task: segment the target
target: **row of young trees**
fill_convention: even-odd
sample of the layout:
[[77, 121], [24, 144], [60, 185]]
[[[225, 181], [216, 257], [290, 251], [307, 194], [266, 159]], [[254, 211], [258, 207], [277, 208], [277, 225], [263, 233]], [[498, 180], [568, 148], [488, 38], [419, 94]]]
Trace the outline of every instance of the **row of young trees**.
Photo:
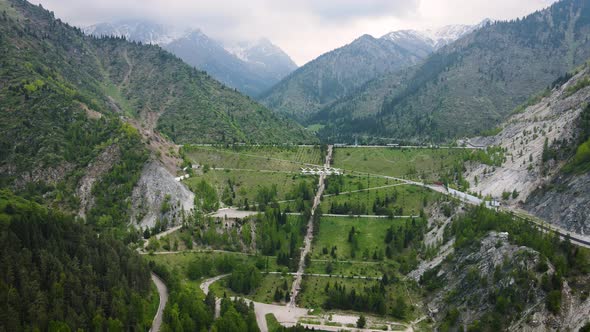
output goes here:
[[[356, 199], [350, 198], [345, 201], [339, 202], [335, 200], [330, 203], [329, 214], [352, 215], [369, 215], [371, 210], [374, 215], [391, 216], [389, 217], [404, 215], [404, 209], [402, 205], [397, 205], [399, 192], [395, 190], [390, 193], [386, 193], [384, 197], [379, 196], [375, 197], [372, 203], [357, 196]], [[428, 204], [428, 198], [425, 194], [422, 198], [422, 205], [425, 206]]]
[[359, 202], [352, 201], [348, 202], [339, 203], [335, 201], [330, 205], [329, 214], [354, 215], [363, 215], [368, 214], [368, 210], [366, 204]]
[[328, 282], [324, 290], [327, 296], [327, 298], [324, 304], [324, 308], [329, 310], [334, 309], [351, 310], [363, 312], [370, 312], [382, 315], [386, 314], [386, 292], [382, 284], [374, 285], [365, 287], [359, 292], [354, 288], [347, 290], [346, 285], [337, 281], [332, 285]]

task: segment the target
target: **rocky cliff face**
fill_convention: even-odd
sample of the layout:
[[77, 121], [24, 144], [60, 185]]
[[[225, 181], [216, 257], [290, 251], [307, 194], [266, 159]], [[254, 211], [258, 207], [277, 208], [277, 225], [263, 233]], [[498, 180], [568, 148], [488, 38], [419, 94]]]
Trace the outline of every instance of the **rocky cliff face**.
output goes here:
[[567, 82], [538, 98], [520, 113], [514, 115], [501, 127], [501, 131], [495, 136], [473, 138], [468, 143], [483, 147], [496, 146], [504, 148], [506, 160], [499, 168], [475, 163], [468, 166], [466, 177], [471, 184], [471, 191], [501, 199], [503, 193], [517, 191], [519, 197], [505, 200], [506, 204], [519, 205], [547, 221], [586, 235], [590, 229], [590, 215], [589, 211], [590, 201], [590, 174], [574, 175], [563, 174], [561, 170], [575, 150], [579, 129], [580, 116], [590, 100], [590, 87], [578, 88], [583, 80], [587, 80], [590, 75], [590, 70], [586, 65]]
[[578, 175], [560, 175], [531, 194], [524, 205], [525, 209], [543, 219], [567, 229], [583, 235], [590, 235], [590, 173]]
[[182, 183], [176, 181], [174, 177], [158, 162], [152, 161], [145, 165], [141, 177], [133, 191], [132, 198], [132, 203], [131, 224], [139, 228], [154, 227], [159, 219], [162, 223], [165, 219], [169, 225], [180, 223], [183, 215], [190, 212], [194, 207], [194, 194], [187, 189]]
[[[439, 266], [428, 273], [421, 282], [428, 285], [427, 278], [438, 279], [439, 284], [444, 286], [439, 289], [429, 290], [426, 300], [426, 306], [431, 317], [439, 328], [458, 326], [465, 329], [477, 327], [480, 322], [484, 322], [485, 326], [493, 326], [493, 319], [499, 319], [498, 313], [507, 310], [501, 318], [503, 322], [497, 326], [510, 326], [509, 330], [547, 331], [554, 330], [575, 330], [585, 324], [587, 316], [590, 312], [590, 300], [580, 298], [578, 292], [573, 292], [566, 281], [561, 292], [564, 300], [560, 314], [552, 314], [546, 307], [546, 299], [547, 293], [541, 285], [543, 277], [551, 279], [556, 270], [549, 262], [544, 272], [539, 268], [542, 257], [536, 250], [511, 244], [508, 240], [509, 234], [505, 233], [490, 232], [487, 237], [483, 238], [478, 248], [467, 248], [459, 250], [449, 257]], [[502, 302], [509, 298], [518, 299], [519, 304]]]
[[78, 213], [80, 217], [85, 218], [87, 213], [92, 207], [94, 203], [94, 198], [92, 195], [92, 188], [95, 182], [107, 173], [120, 159], [120, 151], [118, 146], [113, 144], [105, 149], [96, 159], [91, 162], [85, 170], [85, 175], [79, 180], [76, 195], [80, 201], [80, 205]]

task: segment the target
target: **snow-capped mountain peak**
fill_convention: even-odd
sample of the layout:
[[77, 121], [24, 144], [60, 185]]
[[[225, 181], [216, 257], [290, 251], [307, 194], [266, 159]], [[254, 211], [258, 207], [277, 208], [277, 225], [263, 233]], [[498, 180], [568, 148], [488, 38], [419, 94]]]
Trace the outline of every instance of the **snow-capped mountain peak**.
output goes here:
[[129, 20], [112, 23], [103, 23], [84, 28], [86, 34], [97, 36], [115, 36], [124, 37], [128, 40], [150, 44], [156, 44], [173, 53], [189, 64], [207, 72], [220, 81], [243, 92], [252, 96], [256, 96], [269, 88], [297, 68], [295, 64], [286, 53], [266, 39], [261, 39], [251, 42], [245, 42], [237, 43], [230, 47], [215, 39], [208, 36], [199, 29], [191, 29], [185, 30], [148, 21], [133, 21]]
[[411, 43], [424, 43], [436, 50], [455, 41], [469, 33], [478, 29], [486, 25], [492, 21], [489, 18], [476, 25], [448, 25], [437, 29], [417, 30], [400, 30], [391, 32], [380, 38], [397, 43], [406, 44]]
[[417, 39], [429, 44], [434, 44], [434, 38], [427, 33], [415, 30], [397, 30], [399, 31], [394, 31], [387, 34], [382, 37], [382, 39], [386, 39], [391, 41], [395, 41], [409, 39]]
[[243, 61], [260, 67], [279, 66], [287, 68], [291, 71], [297, 68], [295, 64], [285, 52], [266, 38], [262, 38], [252, 41], [245, 41], [234, 43], [227, 43], [223, 46], [227, 51]]
[[242, 60], [248, 62], [252, 61], [251, 56], [252, 58], [253, 52], [259, 56], [268, 56], [283, 55], [284, 53], [281, 49], [265, 38], [261, 38], [253, 41], [245, 41], [234, 43], [226, 43], [224, 46], [227, 51], [233, 54]]
[[150, 44], [165, 45], [178, 38], [181, 34], [181, 32], [171, 27], [147, 21], [135, 20], [128, 20], [115, 23], [101, 23], [84, 28], [84, 33], [97, 36], [113, 36], [124, 37], [128, 40]]

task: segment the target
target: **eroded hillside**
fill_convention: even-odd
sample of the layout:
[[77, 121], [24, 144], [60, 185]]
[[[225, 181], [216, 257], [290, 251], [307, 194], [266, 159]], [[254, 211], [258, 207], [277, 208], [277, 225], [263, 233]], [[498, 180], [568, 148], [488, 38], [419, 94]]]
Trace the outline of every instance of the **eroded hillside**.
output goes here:
[[505, 161], [501, 166], [496, 167], [473, 163], [467, 166], [466, 177], [471, 184], [471, 191], [492, 196], [514, 206], [522, 206], [545, 220], [582, 234], [587, 234], [590, 223], [588, 185], [590, 179], [587, 172], [571, 170], [569, 165], [574, 159], [579, 144], [587, 139], [587, 130], [586, 124], [589, 112], [590, 90], [587, 83], [590, 78], [590, 69], [585, 64], [573, 77], [565, 82], [556, 82], [554, 89], [530, 100], [528, 107], [521, 107], [520, 112], [514, 115], [502, 125], [498, 134], [494, 136], [470, 139], [469, 143], [476, 146], [491, 146], [500, 147], [503, 151]]

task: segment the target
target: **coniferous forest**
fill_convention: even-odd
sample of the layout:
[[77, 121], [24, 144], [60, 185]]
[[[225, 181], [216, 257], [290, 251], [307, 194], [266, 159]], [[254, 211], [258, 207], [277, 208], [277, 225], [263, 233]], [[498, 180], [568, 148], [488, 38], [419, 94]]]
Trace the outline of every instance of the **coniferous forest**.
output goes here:
[[121, 242], [113, 238], [99, 236], [88, 227], [76, 222], [73, 217], [15, 196], [5, 190], [0, 192], [0, 305], [0, 330], [7, 331], [40, 330], [45, 331], [92, 330], [96, 331], [145, 330], [151, 326], [153, 314], [149, 309], [152, 289], [149, 267], [135, 252], [131, 251]]

